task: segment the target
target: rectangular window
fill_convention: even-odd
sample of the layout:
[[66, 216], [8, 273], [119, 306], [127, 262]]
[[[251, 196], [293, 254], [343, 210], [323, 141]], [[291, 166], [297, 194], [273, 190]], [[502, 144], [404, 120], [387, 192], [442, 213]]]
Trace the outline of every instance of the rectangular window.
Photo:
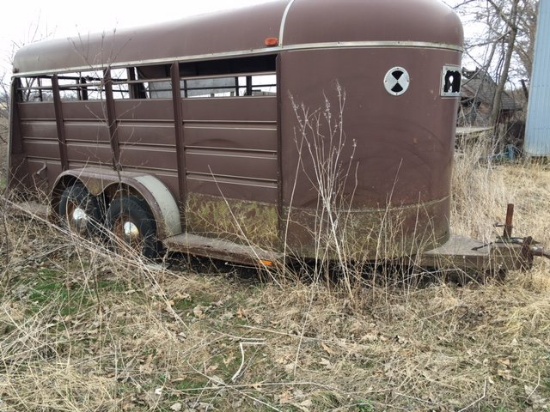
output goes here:
[[130, 97], [129, 86], [128, 71], [125, 67], [124, 69], [110, 69], [111, 74], [113, 95], [113, 99], [129, 99]]
[[53, 95], [51, 78], [45, 76], [43, 77], [29, 77], [21, 79], [21, 87], [19, 90], [22, 102], [42, 102], [53, 101]]
[[[181, 77], [180, 84], [180, 90], [182, 98], [215, 98], [249, 96], [271, 96], [276, 95], [276, 56], [252, 57], [211, 61], [179, 63], [179, 69]], [[137, 67], [135, 83], [141, 83], [144, 97], [154, 99], [172, 99], [172, 92], [170, 74], [170, 65], [162, 65]]]

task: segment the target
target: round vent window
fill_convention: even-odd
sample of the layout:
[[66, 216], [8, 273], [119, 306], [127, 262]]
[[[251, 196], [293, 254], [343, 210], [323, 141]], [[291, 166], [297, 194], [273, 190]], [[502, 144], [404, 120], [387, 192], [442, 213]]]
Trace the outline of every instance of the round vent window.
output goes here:
[[394, 67], [388, 71], [384, 79], [384, 86], [388, 93], [394, 96], [399, 96], [403, 94], [408, 90], [410, 83], [410, 78], [408, 72], [404, 68], [400, 67]]

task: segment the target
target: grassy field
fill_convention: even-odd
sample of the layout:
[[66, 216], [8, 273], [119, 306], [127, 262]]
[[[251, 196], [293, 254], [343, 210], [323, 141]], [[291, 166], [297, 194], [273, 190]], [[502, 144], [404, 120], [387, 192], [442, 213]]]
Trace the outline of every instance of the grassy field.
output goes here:
[[[148, 264], [135, 257], [116, 256], [101, 246], [76, 239], [37, 217], [17, 214], [1, 199], [0, 214], [0, 411], [359, 411], [492, 411], [547, 410], [550, 406], [550, 265], [540, 259], [529, 273], [512, 273], [502, 282], [491, 280], [484, 284], [473, 282], [461, 286], [441, 280], [422, 286], [369, 285], [368, 278], [352, 299], [346, 291], [318, 283], [248, 274], [195, 261]], [[516, 204], [516, 234], [531, 235], [550, 246], [550, 171], [546, 166], [523, 164], [494, 166], [479, 160], [477, 153], [456, 156], [453, 231], [485, 240], [502, 231], [492, 225], [503, 220], [508, 201]]]

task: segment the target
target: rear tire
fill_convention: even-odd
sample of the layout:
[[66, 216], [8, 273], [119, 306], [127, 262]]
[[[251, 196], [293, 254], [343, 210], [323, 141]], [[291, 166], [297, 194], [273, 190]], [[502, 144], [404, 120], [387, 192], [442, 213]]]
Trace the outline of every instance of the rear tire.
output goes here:
[[116, 244], [121, 241], [147, 258], [153, 259], [157, 257], [159, 252], [155, 220], [145, 204], [139, 199], [135, 197], [124, 197], [115, 199], [111, 202], [107, 211], [105, 220], [106, 226], [114, 236], [113, 243], [115, 250], [121, 250]]
[[90, 194], [83, 184], [76, 183], [64, 189], [62, 194], [58, 209], [59, 215], [62, 221], [62, 225], [75, 234], [82, 237], [89, 238], [99, 233], [99, 227], [101, 219], [101, 214], [98, 201], [95, 197]]

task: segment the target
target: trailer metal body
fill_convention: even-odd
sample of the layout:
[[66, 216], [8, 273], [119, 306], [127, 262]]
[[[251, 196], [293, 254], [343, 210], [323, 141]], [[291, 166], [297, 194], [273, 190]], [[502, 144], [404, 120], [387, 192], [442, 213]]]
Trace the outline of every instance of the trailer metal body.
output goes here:
[[[326, 221], [338, 226], [338, 233], [351, 260], [364, 260], [419, 255], [445, 245], [450, 239], [451, 172], [460, 81], [463, 34], [461, 22], [450, 8], [436, 0], [280, 0], [141, 28], [41, 42], [25, 46], [15, 54], [13, 71], [9, 185], [12, 190], [49, 193], [52, 213], [72, 229], [87, 235], [90, 223], [107, 226], [131, 243], [150, 235], [170, 249], [243, 263], [273, 262], [289, 255], [306, 259], [317, 259]], [[328, 245], [322, 257], [336, 258], [338, 248]]]

